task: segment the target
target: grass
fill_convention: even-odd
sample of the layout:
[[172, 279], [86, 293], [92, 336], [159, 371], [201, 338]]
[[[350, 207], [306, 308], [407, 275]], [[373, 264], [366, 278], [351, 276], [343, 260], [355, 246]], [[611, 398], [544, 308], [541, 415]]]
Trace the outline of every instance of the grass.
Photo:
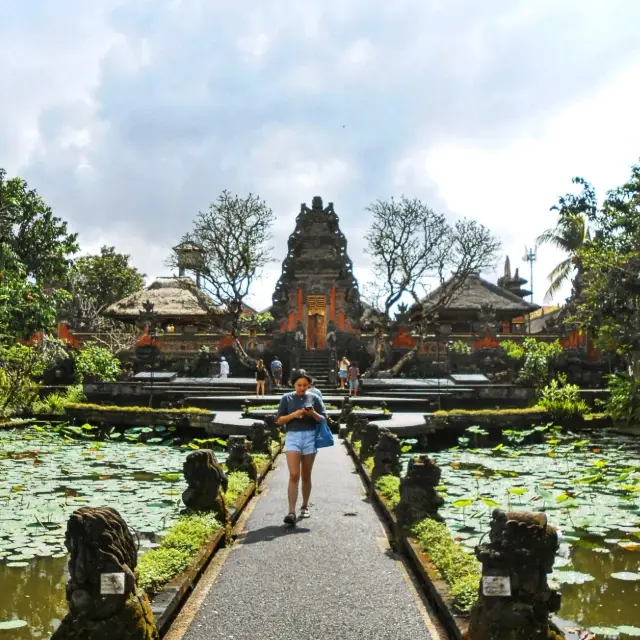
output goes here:
[[245, 492], [251, 483], [251, 482], [247, 473], [238, 471], [228, 474], [229, 483], [225, 498], [226, 496], [227, 505], [234, 506], [239, 496]]
[[364, 468], [369, 475], [372, 473], [374, 465], [374, 460], [373, 456], [369, 456], [369, 457], [363, 460], [362, 464]]
[[383, 497], [390, 508], [392, 509], [396, 507], [400, 501], [400, 478], [393, 475], [385, 475], [378, 479], [376, 483], [376, 487]]
[[527, 415], [539, 413], [547, 413], [546, 409], [537, 405], [532, 407], [522, 408], [492, 409], [485, 409], [467, 410], [463, 409], [441, 410], [436, 411], [431, 414], [432, 415], [440, 417], [455, 416], [492, 416], [515, 415]]
[[212, 514], [193, 514], [183, 516], [171, 527], [158, 548], [150, 550], [143, 554], [138, 562], [139, 582], [140, 587], [145, 590], [148, 595], [153, 595], [159, 591], [161, 587], [188, 567], [208, 538], [221, 526]]
[[67, 403], [66, 408], [77, 410], [113, 412], [126, 412], [137, 413], [160, 414], [184, 414], [207, 415], [211, 415], [211, 411], [195, 407], [163, 409], [155, 409], [147, 407], [133, 406], [101, 405], [89, 403]]
[[469, 613], [478, 596], [479, 585], [481, 577], [481, 572], [479, 564], [475, 557], [463, 550], [452, 538], [445, 524], [426, 518], [414, 526], [412, 530], [417, 539], [421, 549], [428, 554], [450, 588], [456, 608], [463, 613]]

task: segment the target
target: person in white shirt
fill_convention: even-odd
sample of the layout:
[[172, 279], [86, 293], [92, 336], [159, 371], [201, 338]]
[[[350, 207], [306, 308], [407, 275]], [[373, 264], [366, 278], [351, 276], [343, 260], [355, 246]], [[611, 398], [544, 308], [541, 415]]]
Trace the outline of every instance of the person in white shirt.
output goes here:
[[221, 357], [220, 360], [220, 378], [222, 378], [226, 379], [229, 375], [230, 371], [229, 367], [229, 363], [226, 361], [225, 357]]

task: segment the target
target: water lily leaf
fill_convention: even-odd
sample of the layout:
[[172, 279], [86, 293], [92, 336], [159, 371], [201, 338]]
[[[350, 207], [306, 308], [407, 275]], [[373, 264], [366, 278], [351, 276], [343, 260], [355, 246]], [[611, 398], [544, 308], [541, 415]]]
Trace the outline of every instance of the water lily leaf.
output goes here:
[[593, 627], [588, 630], [600, 637], [609, 639], [614, 640], [618, 638], [620, 634], [619, 630], [615, 628], [607, 627]]
[[28, 623], [24, 620], [14, 619], [15, 620], [4, 621], [0, 621], [0, 630], [11, 630], [25, 627]]
[[634, 637], [640, 637], [640, 627], [625, 625], [617, 626], [617, 630], [621, 633]]
[[622, 542], [618, 542], [618, 546], [627, 551], [636, 551], [634, 552], [640, 551], [640, 543], [633, 542], [621, 541]]
[[554, 572], [553, 577], [559, 584], [575, 584], [580, 585], [594, 580], [595, 578], [588, 574], [576, 571], [566, 570], [562, 570]]
[[472, 505], [475, 501], [472, 499], [469, 498], [465, 499], [460, 499], [453, 502], [452, 503], [453, 506], [457, 508], [465, 508]]
[[611, 577], [618, 580], [629, 581], [640, 581], [640, 573], [626, 572], [617, 572], [611, 574]]

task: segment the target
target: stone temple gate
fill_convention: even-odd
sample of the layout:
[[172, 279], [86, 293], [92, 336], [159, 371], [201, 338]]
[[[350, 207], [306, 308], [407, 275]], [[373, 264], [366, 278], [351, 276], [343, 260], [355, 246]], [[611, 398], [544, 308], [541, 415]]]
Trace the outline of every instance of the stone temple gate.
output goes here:
[[321, 197], [315, 196], [311, 208], [302, 203], [300, 212], [296, 219], [296, 226], [288, 241], [288, 252], [282, 266], [282, 273], [274, 291], [272, 313], [280, 333], [293, 332], [304, 335], [306, 349], [325, 349], [328, 335], [332, 332], [345, 332], [352, 333], [356, 330], [361, 313], [361, 306], [357, 280], [353, 273], [353, 265], [347, 253], [347, 242], [339, 227], [339, 219], [331, 203], [324, 207]]

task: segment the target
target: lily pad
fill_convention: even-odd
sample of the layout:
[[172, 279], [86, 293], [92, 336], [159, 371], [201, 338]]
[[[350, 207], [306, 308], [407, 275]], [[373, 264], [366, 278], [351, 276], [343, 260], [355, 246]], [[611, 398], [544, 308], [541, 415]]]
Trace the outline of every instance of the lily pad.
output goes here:
[[25, 627], [28, 623], [24, 620], [14, 619], [15, 620], [0, 621], [0, 631], [5, 630], [11, 630]]
[[608, 627], [592, 627], [588, 630], [597, 635], [598, 638], [605, 638], [608, 640], [614, 640], [618, 638], [621, 632], [616, 628]]
[[617, 572], [611, 574], [611, 577], [618, 580], [631, 581], [640, 581], [640, 573], [628, 572]]
[[640, 637], [640, 627], [626, 625], [622, 625], [617, 627], [619, 632], [633, 637]]
[[553, 576], [556, 581], [561, 584], [573, 584], [580, 585], [594, 580], [595, 578], [588, 574], [576, 571], [566, 570], [562, 570], [554, 573]]

